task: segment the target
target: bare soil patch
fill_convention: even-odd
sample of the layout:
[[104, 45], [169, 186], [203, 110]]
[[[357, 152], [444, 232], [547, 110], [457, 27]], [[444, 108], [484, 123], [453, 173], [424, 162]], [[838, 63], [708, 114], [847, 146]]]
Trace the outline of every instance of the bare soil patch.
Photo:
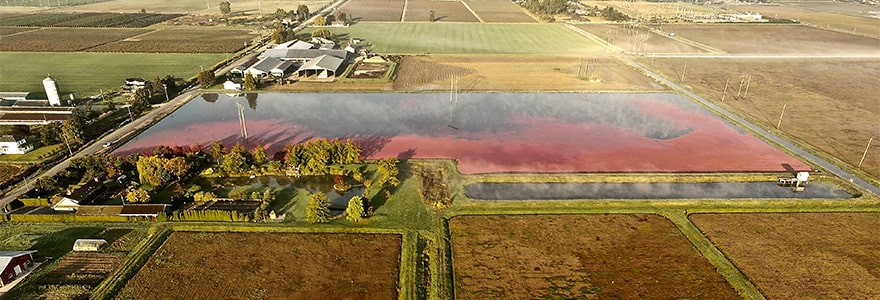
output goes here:
[[38, 52], [55, 51], [59, 52], [76, 51], [80, 51], [107, 43], [117, 41], [135, 35], [150, 31], [146, 29], [90, 28], [45, 28], [43, 29], [3, 37], [3, 41], [0, 45], [0, 51], [33, 51]]
[[825, 55], [876, 55], [880, 44], [880, 40], [854, 35], [798, 25], [747, 24], [725, 25], [664, 25], [664, 31], [675, 33], [677, 37], [686, 39], [711, 46], [732, 54], [802, 54]]
[[401, 16], [403, 12], [404, 0], [351, 0], [339, 9], [346, 13], [349, 19], [356, 21], [380, 21], [397, 22], [401, 20]]
[[256, 37], [248, 30], [208, 30], [188, 29], [184, 30], [174, 29], [164, 29], [133, 37], [96, 47], [88, 50], [94, 52], [139, 52], [162, 53], [231, 53], [239, 50]]
[[459, 1], [443, 1], [421, 0], [409, 0], [407, 6], [405, 21], [410, 22], [430, 22], [430, 11], [434, 11], [434, 22], [478, 22], [479, 20]]
[[455, 217], [448, 222], [452, 239], [454, 279], [456, 297], [464, 299], [604, 298], [617, 299], [657, 298], [738, 299], [738, 295], [670, 221], [655, 215], [542, 215], [538, 216], [471, 216]]
[[551, 56], [519, 56], [499, 55], [495, 56], [477, 55], [472, 56], [462, 55], [435, 55], [433, 56], [407, 56], [402, 60], [394, 85], [395, 90], [440, 90], [449, 89], [451, 75], [459, 76], [459, 89], [465, 91], [643, 91], [661, 91], [663, 87], [641, 74], [611, 58], [594, 59], [595, 68], [592, 73], [595, 81], [577, 77], [579, 67], [583, 62], [577, 57]]
[[[880, 59], [791, 59], [773, 60], [751, 59], [684, 59], [656, 58], [652, 67], [671, 78], [679, 79], [685, 63], [687, 63], [685, 85], [710, 100], [720, 101], [726, 80], [730, 80], [730, 86], [724, 104], [746, 115], [766, 127], [776, 127], [783, 105], [788, 103], [780, 129], [853, 166], [858, 164], [870, 137], [875, 137], [861, 169], [875, 176], [880, 176], [880, 145], [877, 140], [880, 129], [880, 106], [875, 98], [866, 95], [880, 95], [880, 87], [876, 80], [880, 75]], [[747, 97], [741, 98], [734, 97], [737, 93], [741, 76], [752, 76]], [[650, 64], [650, 59], [643, 59], [644, 64]]]
[[537, 21], [525, 12], [523, 8], [511, 1], [505, 0], [466, 0], [465, 2], [484, 22], [499, 22], [522, 23], [535, 23]]
[[397, 289], [401, 238], [397, 235], [369, 234], [291, 234], [269, 233], [218, 233], [174, 232], [120, 293], [120, 297], [132, 297], [136, 299], [243, 299], [250, 298], [273, 299], [390, 299], [397, 298]]
[[612, 44], [629, 53], [633, 52], [642, 53], [706, 53], [705, 50], [680, 42], [665, 35], [658, 34], [649, 30], [644, 27], [633, 29], [626, 28], [626, 24], [580, 24], [575, 26], [586, 31], [605, 41], [610, 41]]
[[753, 282], [768, 299], [880, 299], [880, 236], [873, 230], [880, 226], [880, 213], [802, 213], [766, 214], [698, 214], [689, 216], [696, 226]]

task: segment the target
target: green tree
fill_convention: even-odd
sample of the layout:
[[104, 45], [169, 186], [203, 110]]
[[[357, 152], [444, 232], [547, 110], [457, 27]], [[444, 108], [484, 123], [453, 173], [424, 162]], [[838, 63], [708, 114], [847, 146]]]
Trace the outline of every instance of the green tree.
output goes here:
[[328, 222], [330, 216], [329, 207], [330, 203], [323, 192], [317, 192], [311, 196], [309, 203], [306, 209], [306, 220], [311, 223], [321, 223]]
[[324, 28], [320, 28], [313, 31], [311, 36], [314, 38], [317, 37], [328, 39], [332, 39], [332, 34], [328, 29]]
[[230, 2], [226, 1], [223, 1], [219, 3], [219, 8], [222, 14], [225, 15], [229, 15], [231, 12], [231, 6]]
[[251, 73], [246, 73], [244, 76], [244, 81], [243, 86], [244, 90], [251, 91], [256, 90], [257, 88], [256, 80], [255, 79]]
[[324, 16], [320, 16], [320, 15], [315, 18], [314, 23], [317, 26], [325, 26], [326, 24], [326, 20]]
[[297, 7], [297, 9], [295, 15], [296, 15], [296, 19], [301, 22], [306, 20], [307, 19], [308, 19], [311, 14], [307, 5], [302, 4]]
[[164, 169], [171, 174], [174, 175], [180, 180], [182, 176], [186, 175], [192, 167], [190, 163], [183, 157], [175, 157], [165, 162]]
[[222, 159], [226, 152], [225, 148], [222, 144], [215, 140], [216, 141], [213, 141], [210, 147], [210, 153], [211, 157], [215, 159], [215, 160], [219, 165], [221, 159]]
[[155, 187], [161, 186], [171, 179], [171, 174], [166, 171], [164, 167], [168, 159], [154, 156], [143, 156], [138, 159], [136, 166], [140, 181], [148, 183]]
[[211, 70], [202, 70], [198, 75], [197, 79], [199, 84], [202, 85], [203, 88], [207, 88], [211, 86], [215, 83], [215, 79], [214, 72]]
[[274, 16], [277, 20], [280, 20], [284, 18], [287, 14], [287, 12], [283, 9], [281, 8], [276, 9]]
[[268, 161], [268, 157], [262, 144], [258, 144], [253, 151], [253, 155], [254, 161], [255, 164], [260, 165], [264, 164]]
[[346, 210], [346, 220], [353, 222], [358, 222], [362, 219], [364, 211], [363, 200], [358, 196], [353, 196], [349, 201]]
[[224, 156], [223, 161], [221, 165], [222, 169], [228, 173], [241, 173], [246, 171], [248, 166], [246, 158], [240, 152], [232, 151]]
[[133, 203], [142, 203], [149, 202], [150, 198], [149, 194], [147, 191], [140, 188], [138, 188], [129, 192], [125, 197], [128, 202]]

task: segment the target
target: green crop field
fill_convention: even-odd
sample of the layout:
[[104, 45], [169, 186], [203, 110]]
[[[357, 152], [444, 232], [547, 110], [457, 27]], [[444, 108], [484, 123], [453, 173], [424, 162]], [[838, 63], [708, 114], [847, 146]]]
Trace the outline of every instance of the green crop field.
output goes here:
[[136, 53], [70, 53], [48, 52], [35, 53], [31, 52], [0, 52], [0, 91], [43, 91], [42, 81], [48, 73], [55, 77], [61, 94], [75, 93], [78, 98], [96, 94], [102, 89], [106, 90], [122, 86], [125, 78], [138, 77], [151, 79], [157, 76], [171, 75], [186, 79], [198, 73], [202, 67], [207, 68], [226, 58], [226, 54], [158, 54]]
[[[372, 44], [372, 52], [394, 54], [418, 54], [422, 53], [441, 54], [578, 54], [601, 53], [602, 47], [560, 24], [490, 24], [468, 23], [369, 23], [365, 22], [344, 28], [331, 28], [330, 30], [341, 38], [358, 38]], [[304, 33], [310, 33], [316, 28], [308, 28]]]

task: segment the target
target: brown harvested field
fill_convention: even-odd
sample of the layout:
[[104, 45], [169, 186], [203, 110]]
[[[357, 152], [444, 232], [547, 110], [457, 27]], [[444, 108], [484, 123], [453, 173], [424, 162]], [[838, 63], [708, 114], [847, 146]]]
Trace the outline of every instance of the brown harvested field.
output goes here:
[[349, 19], [357, 21], [383, 21], [396, 22], [400, 21], [403, 12], [404, 0], [351, 0], [344, 5], [339, 9], [347, 14]]
[[739, 299], [737, 293], [669, 220], [655, 215], [539, 215], [535, 216], [462, 216], [451, 219], [449, 225], [452, 243], [455, 296], [459, 299], [582, 299], [586, 298], [619, 299], [653, 298], [658, 299]]
[[[858, 16], [854, 16], [824, 11], [809, 9], [803, 6], [808, 6], [821, 5], [820, 2], [810, 3], [805, 1], [800, 3], [787, 3], [787, 5], [775, 6], [757, 6], [753, 5], [743, 6], [731, 6], [732, 9], [739, 11], [760, 13], [766, 16], [788, 19], [793, 19], [797, 20], [803, 24], [847, 32], [876, 37], [880, 37], [880, 20], [874, 18]], [[864, 6], [863, 12], [877, 11], [877, 7]], [[844, 2], [833, 2], [829, 1], [824, 4], [837, 6], [846, 5]], [[802, 7], [793, 7], [795, 5]]]
[[798, 25], [753, 24], [721, 25], [671, 25], [664, 25], [664, 31], [676, 33], [676, 37], [689, 40], [723, 50], [728, 53], [737, 54], [767, 54], [772, 55], [781, 54], [804, 55], [869, 55], [876, 56], [880, 47], [880, 40], [854, 35]]
[[137, 52], [160, 53], [231, 53], [239, 50], [256, 37], [250, 30], [212, 30], [184, 29], [163, 29], [129, 38], [116, 42], [102, 45], [88, 50], [92, 52]]
[[523, 8], [509, 0], [465, 0], [464, 3], [468, 5], [483, 21], [488, 23], [495, 22], [526, 23], [533, 23], [538, 22], [526, 12]]
[[422, 0], [408, 0], [407, 7], [405, 13], [405, 21], [410, 22], [429, 22], [430, 12], [432, 9], [435, 13], [434, 17], [436, 22], [480, 22], [460, 1], [444, 1]]
[[[627, 52], [632, 52], [635, 50], [642, 53], [706, 53], [707, 51], [676, 40], [664, 35], [659, 34], [649, 31], [643, 27], [636, 29], [627, 29], [624, 24], [578, 24], [577, 27], [586, 31], [601, 39], [613, 41], [614, 45]], [[640, 41], [646, 37], [647, 35], [647, 41], [642, 49], [634, 49], [639, 46], [634, 42]]]
[[[730, 80], [730, 87], [724, 104], [750, 117], [765, 127], [775, 127], [784, 104], [788, 103], [780, 129], [845, 162], [854, 166], [858, 163], [870, 138], [876, 137], [860, 169], [880, 178], [880, 145], [877, 141], [880, 124], [880, 106], [875, 98], [867, 95], [880, 95], [880, 85], [877, 80], [880, 76], [880, 59], [781, 59], [775, 60], [753, 59], [691, 59], [655, 58], [652, 67], [670, 78], [679, 79], [684, 63], [687, 63], [685, 84], [708, 99], [718, 102], [721, 98], [726, 80]], [[743, 99], [735, 99], [741, 76], [753, 75], [747, 96]], [[643, 59], [642, 64], [649, 65], [650, 59]]]
[[397, 292], [401, 239], [400, 235], [380, 234], [314, 234], [174, 232], [120, 293], [120, 297], [136, 299], [244, 299], [248, 298], [269, 299], [393, 299], [398, 297]]
[[472, 55], [431, 55], [427, 56], [407, 56], [402, 60], [394, 85], [394, 90], [441, 90], [448, 89], [451, 74], [459, 76], [459, 89], [466, 91], [496, 91], [500, 90], [513, 91], [658, 91], [664, 89], [652, 80], [611, 58], [604, 58], [596, 60], [594, 76], [598, 81], [585, 80], [577, 77], [579, 62], [579, 57], [549, 56]]
[[150, 31], [145, 29], [94, 28], [46, 28], [42, 29], [3, 37], [3, 41], [0, 45], [0, 51], [22, 51], [45, 52], [49, 51], [66, 52], [80, 51], [107, 43], [124, 39], [128, 37]]
[[880, 225], [880, 213], [755, 213], [751, 214], [697, 214], [689, 217], [692, 221], [750, 280], [769, 299], [880, 299], [880, 237], [875, 231]]

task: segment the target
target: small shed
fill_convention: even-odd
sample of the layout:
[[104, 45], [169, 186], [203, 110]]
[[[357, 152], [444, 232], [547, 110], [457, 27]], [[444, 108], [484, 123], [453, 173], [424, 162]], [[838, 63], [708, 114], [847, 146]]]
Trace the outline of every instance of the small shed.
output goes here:
[[28, 250], [26, 251], [0, 251], [0, 287], [5, 286], [15, 280], [21, 274], [25, 272], [29, 267], [33, 265], [34, 258], [33, 254], [38, 251], [32, 250]]
[[77, 239], [74, 244], [73, 251], [88, 252], [95, 252], [100, 251], [101, 248], [107, 244], [107, 241], [103, 239]]

